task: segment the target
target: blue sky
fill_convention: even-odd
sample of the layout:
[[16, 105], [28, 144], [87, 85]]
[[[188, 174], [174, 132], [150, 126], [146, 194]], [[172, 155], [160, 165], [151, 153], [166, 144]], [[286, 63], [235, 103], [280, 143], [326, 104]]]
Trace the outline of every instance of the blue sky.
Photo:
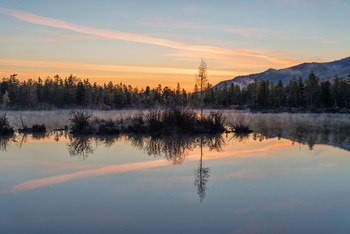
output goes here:
[[188, 89], [192, 89], [197, 68], [202, 58], [207, 62], [209, 81], [214, 84], [222, 80], [230, 79], [238, 75], [261, 72], [269, 68], [281, 68], [312, 61], [330, 61], [350, 56], [349, 24], [350, 20], [350, 1], [340, 0], [304, 0], [200, 1], [80, 1], [76, 0], [64, 1], [8, 1], [0, 0], [0, 75], [6, 77], [16, 72], [21, 79], [51, 76], [58, 74], [64, 77], [72, 73], [77, 76], [101, 83], [111, 80], [117, 83], [122, 82], [141, 87], [147, 84], [155, 86], [159, 83], [174, 87], [178, 81]]

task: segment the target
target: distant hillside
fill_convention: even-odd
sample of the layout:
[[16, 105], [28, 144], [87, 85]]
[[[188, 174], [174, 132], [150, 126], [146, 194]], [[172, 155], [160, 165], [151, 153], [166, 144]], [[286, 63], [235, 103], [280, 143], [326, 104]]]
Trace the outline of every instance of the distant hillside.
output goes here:
[[305, 63], [295, 66], [288, 68], [278, 70], [274, 69], [269, 69], [265, 72], [243, 76], [238, 76], [233, 79], [220, 82], [214, 87], [222, 87], [226, 82], [229, 86], [233, 83], [238, 85], [242, 88], [253, 82], [255, 79], [260, 80], [258, 79], [268, 80], [276, 85], [280, 79], [284, 85], [287, 85], [294, 75], [297, 78], [302, 77], [303, 79], [307, 79], [310, 71], [314, 71], [314, 72], [319, 78], [324, 79], [326, 78], [332, 80], [336, 75], [346, 77], [350, 74], [350, 57], [348, 57], [343, 59], [331, 62], [321, 63], [315, 63], [317, 62], [309, 63]]

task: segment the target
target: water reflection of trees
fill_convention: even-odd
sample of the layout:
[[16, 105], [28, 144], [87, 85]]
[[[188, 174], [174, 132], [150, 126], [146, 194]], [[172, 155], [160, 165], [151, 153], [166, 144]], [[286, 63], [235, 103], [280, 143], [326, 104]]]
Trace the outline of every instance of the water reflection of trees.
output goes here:
[[308, 145], [310, 150], [312, 150], [315, 144], [323, 144], [335, 146], [342, 148], [346, 150], [350, 150], [350, 136], [349, 134], [350, 130], [350, 126], [340, 126], [335, 128], [328, 126], [321, 126], [317, 127], [313, 126], [307, 126], [300, 124], [293, 126], [289, 126], [283, 129], [282, 128], [278, 128], [261, 126], [255, 130], [253, 135], [253, 139], [261, 141], [269, 139], [269, 138], [278, 137], [278, 139], [284, 138], [289, 139], [294, 142], [304, 143]]
[[7, 151], [11, 145], [12, 144], [16, 144], [21, 148], [23, 144], [27, 142], [29, 136], [30, 138], [38, 140], [46, 138], [47, 136], [49, 136], [44, 133], [29, 133], [31, 134], [26, 133], [23, 133], [19, 134], [14, 134], [4, 135], [0, 135], [0, 151]]
[[[73, 156], [78, 156], [84, 158], [93, 153], [93, 148], [90, 141], [95, 141], [97, 145], [102, 145], [106, 147], [112, 146], [117, 140], [125, 138], [131, 141], [132, 146], [145, 151], [148, 155], [159, 156], [164, 156], [175, 164], [182, 163], [188, 152], [200, 146], [200, 139], [202, 139], [203, 147], [207, 147], [210, 149], [220, 149], [225, 143], [224, 138], [219, 135], [209, 136], [178, 135], [160, 136], [146, 136], [142, 135], [126, 136], [94, 136], [86, 137], [69, 135], [68, 131], [54, 131], [49, 133], [30, 133], [14, 134], [10, 136], [0, 136], [0, 151], [7, 151], [11, 144], [16, 144], [20, 147], [30, 139], [36, 140], [40, 140], [51, 137], [57, 142], [63, 139], [69, 139], [68, 147], [69, 153]], [[251, 139], [257, 141], [262, 141], [277, 137], [279, 139], [283, 138], [303, 144], [307, 144], [311, 151], [316, 144], [323, 144], [335, 146], [346, 150], [350, 150], [350, 126], [346, 125], [329, 125], [323, 124], [319, 126], [310, 126], [300, 123], [293, 124], [295, 125], [287, 124], [284, 128], [279, 125], [274, 126], [268, 125], [263, 125], [255, 126], [253, 134], [228, 134], [225, 141], [243, 141]]]
[[331, 127], [326, 125], [316, 127], [299, 124], [294, 125], [288, 125], [284, 128], [277, 126], [274, 127], [261, 125], [254, 129], [254, 134], [228, 134], [226, 138], [221, 135], [198, 135], [200, 136], [178, 134], [170, 135], [147, 136], [143, 135], [115, 136], [75, 136], [69, 135], [67, 131], [56, 132], [44, 134], [15, 134], [12, 136], [4, 136], [0, 137], [0, 151], [7, 151], [11, 143], [16, 143], [20, 146], [27, 141], [28, 137], [32, 137], [32, 139], [40, 140], [51, 136], [56, 142], [63, 138], [70, 140], [66, 144], [69, 154], [72, 156], [86, 159], [89, 155], [93, 154], [96, 147], [102, 145], [105, 147], [110, 147], [117, 141], [121, 139], [127, 139], [133, 147], [144, 151], [149, 155], [156, 157], [164, 157], [174, 164], [178, 164], [182, 163], [190, 152], [196, 149], [200, 149], [200, 157], [198, 163], [198, 167], [195, 169], [194, 184], [201, 203], [205, 199], [210, 173], [210, 168], [204, 166], [205, 156], [203, 153], [204, 148], [211, 150], [221, 151], [227, 141], [243, 141], [248, 140], [263, 141], [268, 139], [277, 137], [278, 139], [285, 138], [297, 142], [308, 144], [310, 150], [312, 150], [315, 144], [326, 144], [336, 146], [350, 151], [350, 136], [349, 138], [350, 127], [346, 126]]
[[71, 137], [69, 143], [67, 143], [67, 147], [70, 155], [79, 157], [83, 159], [85, 159], [87, 158], [89, 154], [93, 154], [94, 150], [93, 149], [92, 143], [92, 139], [87, 136], [80, 136], [78, 137]]
[[15, 135], [12, 134], [8, 135], [0, 136], [0, 151], [5, 151], [3, 152], [7, 151], [10, 146], [11, 142], [15, 141], [14, 140], [14, 136]]
[[225, 143], [223, 137], [220, 135], [205, 135], [199, 136], [187, 135], [183, 135], [173, 134], [175, 135], [161, 136], [151, 136], [147, 137], [139, 136], [134, 136], [129, 138], [131, 141], [132, 146], [145, 151], [149, 155], [157, 157], [159, 156], [163, 156], [174, 164], [178, 164], [183, 162], [188, 152], [193, 150], [198, 147], [207, 147], [211, 150], [221, 150], [224, 143]]

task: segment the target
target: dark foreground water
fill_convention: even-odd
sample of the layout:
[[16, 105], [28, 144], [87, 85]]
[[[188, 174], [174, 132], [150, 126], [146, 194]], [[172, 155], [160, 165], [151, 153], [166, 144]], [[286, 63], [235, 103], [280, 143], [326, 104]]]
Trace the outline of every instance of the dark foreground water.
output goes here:
[[150, 137], [140, 136], [75, 138], [64, 132], [59, 132], [42, 135], [20, 135], [0, 139], [0, 233], [350, 233], [350, 158], [348, 128], [343, 126], [337, 129], [334, 122], [332, 130], [326, 126], [315, 128], [300, 124], [292, 128], [260, 127], [254, 134], [237, 136], [233, 134], [214, 136], [170, 136]]

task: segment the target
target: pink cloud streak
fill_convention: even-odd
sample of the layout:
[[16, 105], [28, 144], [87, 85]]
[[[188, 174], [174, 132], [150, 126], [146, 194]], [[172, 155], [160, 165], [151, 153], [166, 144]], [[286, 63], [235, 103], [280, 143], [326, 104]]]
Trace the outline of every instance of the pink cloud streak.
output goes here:
[[254, 58], [258, 58], [262, 59], [279, 64], [290, 65], [294, 65], [298, 63], [297, 61], [293, 60], [270, 56], [259, 53], [252, 52], [244, 50], [241, 50], [226, 48], [211, 46], [188, 44], [175, 41], [142, 35], [141, 34], [127, 33], [115, 30], [111, 30], [101, 29], [72, 24], [62, 20], [58, 20], [33, 14], [33, 13], [10, 9], [5, 9], [1, 8], [1, 12], [9, 14], [17, 18], [30, 23], [44, 25], [56, 28], [66, 29], [85, 34], [93, 35], [109, 39], [121, 40], [126, 41], [148, 44], [166, 47], [181, 50], [195, 51], [206, 52], [214, 54], [224, 54], [242, 56]]
[[160, 160], [145, 162], [132, 163], [117, 165], [106, 166], [99, 168], [86, 170], [69, 174], [60, 175], [37, 179], [25, 182], [12, 187], [11, 192], [18, 192], [36, 189], [37, 188], [54, 184], [62, 183], [70, 180], [80, 178], [84, 178], [94, 176], [113, 174], [131, 171], [143, 170], [144, 169], [157, 167], [169, 165], [168, 160], [164, 159]]

